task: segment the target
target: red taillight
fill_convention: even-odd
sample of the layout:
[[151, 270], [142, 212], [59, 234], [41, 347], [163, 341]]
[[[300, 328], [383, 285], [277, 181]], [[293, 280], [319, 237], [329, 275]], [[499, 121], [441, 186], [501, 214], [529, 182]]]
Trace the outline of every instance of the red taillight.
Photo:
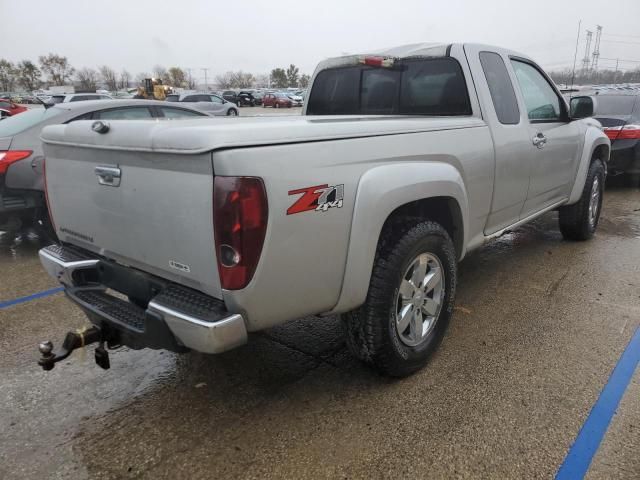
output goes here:
[[264, 185], [261, 179], [253, 177], [227, 177], [217, 176], [214, 180], [213, 205], [214, 213], [214, 228], [216, 255], [222, 288], [230, 290], [235, 290], [244, 288], [252, 278], [259, 260], [266, 232], [268, 213], [267, 199]]
[[604, 131], [608, 138], [612, 140], [631, 139], [640, 139], [640, 125], [635, 125], [631, 124], [629, 125], [620, 126], [614, 127], [605, 127]]
[[24, 159], [30, 156], [33, 152], [30, 150], [12, 150], [8, 151], [0, 151], [0, 174], [5, 174], [8, 168], [11, 164]]

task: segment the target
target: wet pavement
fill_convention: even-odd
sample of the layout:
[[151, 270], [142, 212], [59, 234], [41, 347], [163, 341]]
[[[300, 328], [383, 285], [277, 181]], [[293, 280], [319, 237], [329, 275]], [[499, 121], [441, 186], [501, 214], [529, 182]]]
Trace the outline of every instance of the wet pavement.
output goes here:
[[[111, 355], [112, 370], [104, 371], [95, 366], [91, 352], [77, 352], [49, 373], [36, 367], [36, 343], [48, 337], [59, 343], [66, 331], [86, 324], [82, 313], [60, 293], [0, 309], [0, 479], [77, 478], [544, 478], [553, 477], [640, 321], [640, 190], [615, 186], [607, 190], [600, 229], [593, 240], [581, 243], [563, 242], [557, 228], [557, 214], [552, 213], [473, 252], [461, 263], [456, 312], [442, 345], [425, 369], [405, 380], [388, 380], [361, 365], [347, 354], [338, 318], [305, 318], [251, 337], [248, 346], [217, 356], [120, 349]], [[640, 372], [638, 368], [587, 474], [592, 479], [640, 479]], [[0, 236], [0, 302], [56, 287], [40, 266], [36, 255], [41, 241], [32, 233]]]

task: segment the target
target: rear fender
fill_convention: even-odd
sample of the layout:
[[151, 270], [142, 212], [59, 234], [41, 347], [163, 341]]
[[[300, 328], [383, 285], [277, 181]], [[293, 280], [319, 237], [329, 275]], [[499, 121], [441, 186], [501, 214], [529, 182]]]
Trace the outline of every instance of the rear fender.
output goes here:
[[[368, 289], [380, 233], [387, 218], [398, 208], [414, 201], [436, 197], [452, 197], [458, 204], [462, 218], [463, 238], [467, 231], [468, 217], [468, 203], [465, 186], [459, 171], [453, 165], [443, 162], [435, 163], [406, 163], [380, 166], [368, 171], [361, 177], [356, 197], [345, 271], [340, 298], [331, 313], [346, 312], [359, 306], [365, 301]], [[465, 255], [463, 246], [459, 256]], [[466, 245], [466, 237], [462, 244]]]
[[596, 149], [600, 149], [597, 156], [603, 161], [606, 169], [609, 160], [610, 150], [610, 141], [601, 129], [589, 123], [585, 133], [585, 140], [583, 145], [583, 149], [577, 171], [574, 184], [572, 188], [568, 204], [576, 203], [581, 197], [588, 171]]

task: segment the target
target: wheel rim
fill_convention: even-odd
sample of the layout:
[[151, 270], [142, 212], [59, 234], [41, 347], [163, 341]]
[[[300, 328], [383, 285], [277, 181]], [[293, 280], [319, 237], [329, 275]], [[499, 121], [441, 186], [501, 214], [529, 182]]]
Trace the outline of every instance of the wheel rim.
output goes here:
[[237, 114], [237, 112], [233, 109], [231, 109], [228, 111], [228, 115], [231, 116], [236, 116]]
[[597, 176], [594, 179], [592, 186], [589, 204], [589, 223], [591, 227], [595, 226], [597, 222], [599, 210], [600, 200], [600, 182]]
[[445, 279], [444, 270], [440, 261], [435, 255], [428, 253], [421, 253], [410, 264], [402, 278], [398, 291], [396, 301], [395, 322], [398, 335], [401, 341], [408, 346], [416, 346], [426, 340], [437, 322], [443, 304], [445, 288]]

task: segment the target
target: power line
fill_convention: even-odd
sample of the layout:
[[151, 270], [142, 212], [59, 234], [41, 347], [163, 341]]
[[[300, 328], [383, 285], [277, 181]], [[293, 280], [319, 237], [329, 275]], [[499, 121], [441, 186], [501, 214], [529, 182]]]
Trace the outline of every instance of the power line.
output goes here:
[[604, 34], [605, 37], [613, 36], [616, 37], [625, 37], [636, 38], [640, 38], [640, 35], [636, 35], [620, 34]]
[[606, 40], [602, 40], [602, 42], [611, 43], [625, 44], [636, 45], [640, 45], [640, 42], [621, 41], [619, 40], [608, 40], [604, 39]]

